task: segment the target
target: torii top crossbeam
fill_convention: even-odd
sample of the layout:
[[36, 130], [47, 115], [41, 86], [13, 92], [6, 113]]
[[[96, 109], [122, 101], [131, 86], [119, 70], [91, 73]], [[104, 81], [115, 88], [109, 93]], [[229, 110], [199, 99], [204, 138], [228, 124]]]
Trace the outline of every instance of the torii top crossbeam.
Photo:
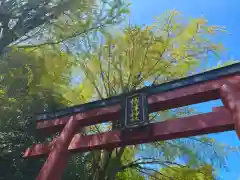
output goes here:
[[[106, 99], [68, 108], [52, 113], [39, 114], [37, 120], [37, 129], [45, 134], [49, 134], [63, 129], [59, 138], [48, 144], [42, 144], [34, 145], [25, 152], [24, 157], [31, 157], [49, 154], [49, 161], [55, 157], [54, 163], [46, 162], [42, 170], [49, 166], [58, 165], [60, 160], [60, 152], [82, 152], [97, 149], [106, 149], [135, 144], [185, 137], [230, 130], [234, 130], [234, 122], [232, 116], [229, 110], [233, 107], [227, 106], [229, 108], [216, 108], [213, 112], [162, 122], [153, 123], [144, 128], [134, 130], [130, 132], [125, 132], [118, 130], [85, 136], [75, 133], [77, 127], [82, 127], [105, 122], [119, 120], [121, 117], [121, 101], [124, 97], [142, 93], [146, 95], [147, 99], [148, 113], [175, 108], [222, 98], [220, 88], [225, 84], [230, 84], [240, 85], [240, 62], [236, 64], [195, 75], [159, 85], [143, 88], [136, 91], [120, 95]], [[41, 178], [44, 177], [40, 172], [39, 180], [49, 180], [57, 175], [53, 175], [49, 169], [48, 178]], [[224, 99], [224, 102], [228, 104], [230, 103]]]

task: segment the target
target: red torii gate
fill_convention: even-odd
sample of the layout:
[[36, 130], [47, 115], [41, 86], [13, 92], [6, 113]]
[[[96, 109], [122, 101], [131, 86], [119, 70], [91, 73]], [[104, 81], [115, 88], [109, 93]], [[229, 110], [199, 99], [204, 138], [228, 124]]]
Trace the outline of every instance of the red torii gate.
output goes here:
[[[240, 62], [230, 66], [210, 71], [171, 82], [160, 85], [144, 88], [131, 93], [125, 94], [99, 101], [92, 102], [82, 105], [64, 109], [54, 113], [46, 113], [39, 116], [37, 122], [37, 130], [44, 133], [45, 135], [60, 131], [61, 135], [49, 144], [40, 144], [34, 145], [25, 151], [24, 158], [36, 157], [49, 154], [48, 158], [40, 172], [36, 180], [60, 180], [64, 169], [67, 163], [70, 152], [84, 152], [96, 149], [109, 149], [133, 144], [137, 144], [185, 137], [198, 135], [232, 130], [236, 129], [237, 134], [240, 138]], [[76, 132], [78, 128], [108, 121], [113, 121], [121, 119], [121, 99], [134, 94], [140, 94], [144, 92], [146, 99], [146, 103], [148, 106], [148, 113], [204, 102], [211, 100], [220, 99], [223, 101], [225, 107], [218, 107], [213, 109], [213, 112], [183, 118], [179, 118], [169, 121], [146, 124], [142, 126], [131, 127], [131, 131], [125, 131], [121, 129], [97, 134], [84, 136]], [[125, 121], [124, 127], [127, 125]]]

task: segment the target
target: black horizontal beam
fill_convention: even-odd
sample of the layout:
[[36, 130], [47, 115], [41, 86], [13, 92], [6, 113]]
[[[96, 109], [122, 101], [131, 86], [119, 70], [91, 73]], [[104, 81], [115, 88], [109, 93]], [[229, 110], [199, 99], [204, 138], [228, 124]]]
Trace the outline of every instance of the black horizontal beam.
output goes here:
[[52, 119], [62, 116], [83, 112], [93, 109], [98, 108], [105, 107], [120, 103], [121, 98], [130, 95], [138, 93], [143, 93], [147, 95], [148, 96], [159, 93], [165, 92], [184, 87], [211, 80], [215, 80], [215, 79], [223, 77], [240, 73], [240, 62], [234, 64], [220, 68], [212, 70], [202, 73], [183, 78], [169, 82], [157, 85], [150, 86], [144, 87], [138, 90], [127, 93], [122, 94], [101, 100], [99, 100], [91, 102], [84, 104], [78, 105], [63, 109], [53, 112], [46, 112], [37, 114], [37, 120], [41, 120]]

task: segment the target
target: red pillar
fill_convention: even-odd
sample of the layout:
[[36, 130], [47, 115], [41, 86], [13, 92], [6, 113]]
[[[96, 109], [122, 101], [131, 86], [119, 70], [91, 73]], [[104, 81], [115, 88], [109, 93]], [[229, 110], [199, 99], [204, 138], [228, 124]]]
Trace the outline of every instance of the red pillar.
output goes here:
[[240, 140], [240, 84], [230, 84], [226, 85], [226, 84], [220, 88], [220, 92], [223, 103], [224, 104], [226, 108], [228, 108], [231, 113], [232, 116], [234, 121], [235, 121], [235, 129], [237, 134]]
[[78, 127], [77, 125], [77, 121], [72, 118], [71, 118], [66, 125], [62, 131], [55, 144], [50, 154], [49, 155], [47, 160], [43, 166], [37, 178], [37, 180], [61, 180], [62, 178], [63, 173], [68, 161], [69, 154], [68, 149], [68, 147], [75, 133], [76, 127]]

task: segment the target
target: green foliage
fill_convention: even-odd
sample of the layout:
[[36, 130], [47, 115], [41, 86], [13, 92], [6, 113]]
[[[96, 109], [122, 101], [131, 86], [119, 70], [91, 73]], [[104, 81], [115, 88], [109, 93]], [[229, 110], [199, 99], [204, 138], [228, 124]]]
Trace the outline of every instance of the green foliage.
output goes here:
[[128, 12], [128, 5], [121, 0], [117, 0], [97, 1], [93, 0], [89, 1], [82, 0], [80, 1], [72, 1], [69, 5], [70, 10], [59, 13], [59, 16], [50, 23], [52, 24], [47, 24], [40, 28], [43, 28], [35, 34], [30, 37], [32, 38], [28, 40], [31, 44], [25, 42], [20, 45], [18, 44], [15, 46], [18, 48], [28, 48], [62, 44], [63, 48], [73, 52], [79, 52], [81, 48], [86, 48], [86, 44], [88, 44], [88, 41], [92, 41], [91, 37], [97, 34], [100, 32], [104, 33], [105, 29], [110, 26], [119, 24], [123, 21], [125, 17]]
[[[57, 78], [54, 76], [70, 78], [70, 70], [67, 65], [71, 63], [71, 58], [65, 58], [65, 62], [63, 66], [59, 68], [56, 63], [52, 66], [50, 71], [47, 63], [51, 62], [53, 55], [61, 62], [64, 58], [60, 53], [56, 53], [56, 49], [48, 52], [49, 56], [44, 56], [39, 56], [39, 51], [29, 53], [24, 51], [14, 51], [10, 53], [2, 59], [0, 72], [1, 78], [1, 95], [0, 102], [2, 105], [0, 108], [1, 117], [0, 124], [0, 137], [1, 141], [0, 152], [0, 166], [3, 168], [0, 174], [0, 179], [35, 179], [44, 159], [40, 160], [36, 159], [30, 160], [25, 160], [21, 157], [25, 149], [35, 142], [37, 142], [35, 131], [35, 122], [33, 119], [35, 113], [47, 110], [54, 110], [54, 108], [59, 108], [64, 105], [60, 103], [65, 100], [54, 91], [60, 85], [68, 85], [69, 80], [62, 78]], [[46, 83], [45, 79], [47, 79], [49, 78], [55, 81], [50, 82]]]
[[214, 178], [213, 174], [212, 173], [213, 170], [211, 166], [210, 165], [207, 165], [194, 169], [182, 166], [173, 166], [165, 168], [160, 169], [160, 170], [161, 171], [157, 172], [150, 177], [150, 180], [167, 180], [171, 179], [178, 180], [213, 180]]
[[[130, 26], [114, 34], [110, 33], [104, 26], [122, 22], [122, 18], [128, 11], [127, 5], [119, 1], [101, 1], [99, 5], [93, 1], [89, 1], [86, 6], [82, 6], [83, 1], [75, 1], [71, 5], [72, 12], [63, 14], [51, 25], [47, 26], [41, 33], [45, 36], [40, 38], [45, 41], [47, 31], [50, 40], [40, 44], [26, 45], [26, 49], [14, 48], [0, 60], [0, 101], [1, 105], [0, 110], [1, 115], [0, 124], [0, 138], [2, 143], [0, 147], [0, 165], [3, 169], [0, 174], [0, 179], [35, 179], [44, 159], [23, 160], [21, 156], [25, 149], [32, 144], [41, 140], [35, 138], [35, 124], [33, 119], [35, 112], [53, 111], [62, 107], [83, 103], [111, 96], [143, 87], [146, 81], [155, 84], [186, 76], [196, 68], [201, 62], [205, 61], [210, 53], [216, 54], [221, 52], [221, 47], [209, 41], [207, 37], [222, 29], [216, 26], [209, 26], [205, 19], [195, 19], [188, 21], [182, 21], [180, 14], [176, 11], [171, 12], [162, 18], [158, 18], [155, 24], [146, 27]], [[225, 163], [225, 155], [222, 151], [225, 146], [220, 146], [208, 138], [189, 138], [171, 141], [153, 143], [145, 145], [137, 145], [109, 150], [93, 151], [80, 154], [74, 154], [71, 159], [64, 175], [64, 179], [101, 180], [108, 180], [143, 179], [164, 173], [176, 177], [181, 176], [202, 177], [198, 171], [202, 171], [212, 178], [212, 169]], [[152, 120], [160, 120], [187, 115], [196, 113], [191, 109], [181, 108], [180, 109], [156, 113], [152, 115]], [[82, 130], [85, 135], [114, 129], [115, 124], [110, 124], [91, 126]], [[72, 82], [73, 71], [81, 77], [81, 83]], [[188, 161], [180, 167], [176, 165], [176, 160], [186, 157]], [[80, 40], [74, 37], [85, 34], [82, 38], [84, 44], [79, 46], [75, 44]], [[210, 159], [220, 163], [211, 162], [212, 166], [206, 165]], [[104, 38], [100, 43], [99, 37]], [[56, 45], [65, 42], [65, 44]]]
[[145, 177], [139, 173], [136, 169], [126, 169], [124, 172], [120, 173], [117, 174], [115, 180], [126, 180], [130, 179], [135, 180], [145, 180]]
[[80, 1], [76, 0], [72, 1], [66, 0], [61, 1], [49, 0], [36, 0], [38, 1], [26, 0], [17, 1], [15, 0], [4, 0], [6, 1], [1, 1], [0, 6], [0, 31], [2, 32], [0, 36], [0, 54], [2, 53], [3, 49], [12, 43], [18, 40], [23, 41], [31, 38], [40, 32], [44, 25], [51, 23], [61, 15], [65, 12], [74, 12], [81, 9], [83, 7], [91, 5], [91, 2], [83, 0]]
[[[37, 31], [36, 37], [32, 34], [31, 38], [39, 37], [41, 44], [36, 44], [36, 39], [34, 39], [34, 45], [13, 46], [9, 52], [4, 54], [1, 58], [0, 65], [0, 79], [1, 83], [0, 90], [0, 101], [1, 105], [0, 110], [1, 115], [0, 126], [0, 138], [1, 142], [0, 149], [0, 165], [2, 168], [0, 174], [0, 179], [35, 179], [45, 159], [34, 159], [26, 160], [22, 158], [23, 153], [30, 145], [41, 141], [41, 139], [36, 139], [35, 125], [35, 113], [55, 110], [71, 104], [84, 102], [81, 96], [81, 91], [73, 91], [74, 95], [70, 99], [67, 93], [71, 88], [72, 72], [72, 68], [75, 64], [76, 58], [66, 51], [61, 50], [62, 46], [57, 45], [61, 42], [54, 43], [44, 40], [46, 33], [51, 36], [52, 40], [63, 40], [60, 38], [68, 38], [70, 30], [64, 29], [61, 31], [65, 33], [64, 37], [60, 37], [59, 32], [52, 28], [56, 26], [67, 16], [75, 17], [71, 30], [82, 30], [86, 32], [90, 31], [93, 21], [85, 25], [85, 19], [77, 19], [76, 16], [82, 12], [82, 16], [89, 14], [96, 21], [97, 15], [91, 12], [101, 9], [101, 6], [97, 7], [88, 0], [86, 6], [82, 6], [84, 1], [71, 1], [71, 7], [66, 6], [63, 8], [72, 8], [72, 11], [66, 11], [70, 14], [60, 16], [52, 22], [54, 24], [44, 24], [43, 28], [35, 30]], [[94, 157], [99, 157], [100, 152], [95, 152], [94, 156], [85, 154], [77, 156], [69, 162], [70, 173], [66, 175], [65, 179], [77, 179], [75, 178], [86, 179], [90, 177], [92, 173], [91, 162]], [[115, 9], [113, 15], [116, 17], [111, 17], [105, 8], [101, 12], [108, 16], [98, 21], [102, 26], [111, 25], [111, 21], [106, 22], [107, 19], [119, 19], [115, 13], [116, 8], [122, 10], [124, 5], [119, 3], [121, 1], [116, 1], [114, 7], [108, 6], [108, 11]], [[58, 10], [59, 16], [64, 11], [59, 8]], [[82, 87], [88, 84], [82, 84], [79, 89], [86, 90]], [[66, 21], [64, 25], [60, 24], [66, 28]], [[42, 46], [50, 44], [53, 46]], [[17, 39], [10, 39], [11, 42]]]

